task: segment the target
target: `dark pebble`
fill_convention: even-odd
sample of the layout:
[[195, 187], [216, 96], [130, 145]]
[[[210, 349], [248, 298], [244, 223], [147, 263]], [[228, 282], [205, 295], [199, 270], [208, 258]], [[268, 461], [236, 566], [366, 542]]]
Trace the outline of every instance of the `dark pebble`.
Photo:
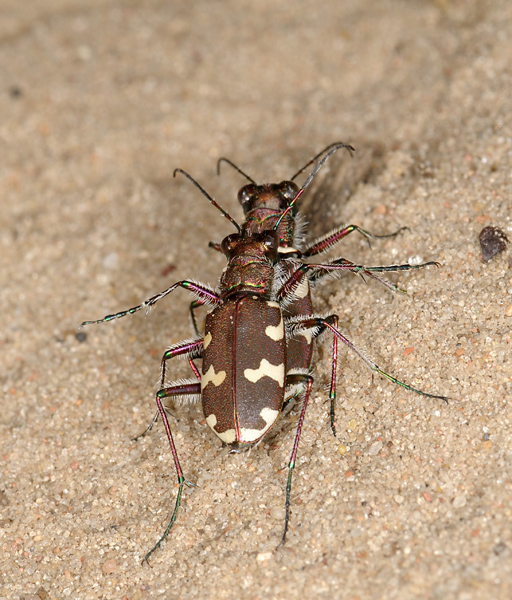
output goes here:
[[504, 250], [509, 240], [504, 232], [498, 228], [493, 226], [485, 226], [480, 233], [479, 238], [482, 254], [482, 259], [484, 262], [488, 261], [498, 253]]

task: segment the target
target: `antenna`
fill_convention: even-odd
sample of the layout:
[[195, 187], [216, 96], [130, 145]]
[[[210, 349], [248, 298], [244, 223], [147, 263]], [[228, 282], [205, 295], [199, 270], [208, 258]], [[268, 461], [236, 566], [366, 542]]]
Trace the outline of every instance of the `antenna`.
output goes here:
[[220, 175], [220, 165], [222, 162], [226, 162], [228, 164], [253, 184], [257, 185], [256, 182], [237, 166], [237, 165], [227, 158], [222, 157], [218, 160], [217, 165], [217, 175]]
[[337, 147], [337, 148], [344, 147], [348, 150], [352, 157], [352, 152], [355, 151], [353, 147], [349, 145], [345, 144], [341, 142], [337, 142], [329, 145], [316, 155], [305, 165], [296, 173], [289, 179], [292, 181], [300, 174], [310, 165], [326, 152], [332, 148]]
[[296, 202], [328, 159], [338, 150], [342, 148], [346, 148], [351, 153], [356, 150], [351, 146], [343, 143], [337, 143], [329, 146], [295, 175], [296, 176], [324, 152], [329, 149], [327, 153], [320, 161], [308, 177], [303, 185], [293, 200], [289, 204], [285, 211], [281, 215], [275, 224], [273, 230], [276, 231], [283, 218], [289, 213]]
[[180, 168], [174, 169], [173, 177], [175, 177], [177, 173], [181, 173], [195, 185], [209, 201], [213, 205], [221, 212], [223, 216], [229, 220], [237, 229], [240, 234], [242, 231], [240, 226], [229, 214], [229, 213], [222, 208], [206, 191], [197, 181], [186, 172]]

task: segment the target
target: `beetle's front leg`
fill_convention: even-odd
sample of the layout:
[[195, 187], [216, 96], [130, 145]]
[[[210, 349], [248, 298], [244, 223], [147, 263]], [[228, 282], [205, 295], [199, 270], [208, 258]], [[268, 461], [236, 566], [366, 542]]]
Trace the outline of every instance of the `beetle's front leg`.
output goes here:
[[79, 329], [87, 325], [107, 322], [133, 314], [145, 308], [147, 314], [152, 306], [161, 299], [166, 296], [179, 287], [181, 287], [191, 292], [204, 303], [208, 304], [217, 305], [221, 304], [221, 300], [217, 293], [209, 286], [191, 281], [184, 280], [174, 284], [162, 292], [153, 296], [137, 306], [106, 316], [102, 319], [82, 322]]
[[357, 231], [366, 238], [370, 245], [370, 239], [379, 239], [395, 237], [403, 231], [408, 229], [408, 227], [402, 227], [390, 234], [377, 235], [365, 230], [358, 226], [352, 224], [347, 226], [343, 226], [335, 229], [317, 239], [307, 248], [301, 253], [301, 258], [307, 258], [321, 253], [326, 251], [332, 247], [353, 231]]

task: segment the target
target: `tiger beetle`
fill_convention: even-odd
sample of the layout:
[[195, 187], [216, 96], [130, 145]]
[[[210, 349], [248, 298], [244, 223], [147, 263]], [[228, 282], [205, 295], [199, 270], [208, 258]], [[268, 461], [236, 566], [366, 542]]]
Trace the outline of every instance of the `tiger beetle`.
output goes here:
[[[354, 346], [338, 329], [338, 316], [334, 314], [326, 317], [314, 314], [310, 287], [327, 277], [347, 271], [378, 280], [392, 290], [402, 291], [375, 273], [416, 269], [438, 264], [434, 262], [372, 267], [355, 264], [341, 257], [322, 264], [304, 262], [309, 258], [328, 250], [352, 231], [357, 231], [368, 239], [394, 236], [404, 228], [390, 235], [376, 236], [355, 225], [335, 229], [303, 249], [303, 236], [296, 202], [331, 155], [341, 148], [353, 151], [350, 145], [338, 143], [329, 146], [311, 160], [287, 182], [258, 185], [230, 161], [221, 159], [231, 165], [251, 182], [239, 191], [238, 197], [246, 219], [241, 226], [186, 172], [176, 169], [190, 180], [213, 205], [235, 226], [237, 232], [229, 235], [219, 244], [209, 244], [227, 257], [227, 263], [217, 288], [189, 280], [179, 281], [135, 307], [92, 321], [85, 321], [79, 327], [109, 321], [146, 309], [146, 314], [155, 303], [181, 286], [196, 296], [190, 307], [195, 336], [169, 347], [162, 357], [160, 389], [156, 394], [157, 415], [144, 434], [150, 430], [159, 414], [164, 425], [177, 473], [178, 491], [171, 519], [162, 536], [145, 556], [144, 562], [160, 547], [176, 520], [186, 479], [182, 471], [163, 400], [174, 397], [201, 398], [206, 423], [233, 454], [244, 451], [256, 445], [275, 423], [284, 408], [300, 400], [301, 408], [288, 470], [286, 489], [284, 530], [280, 545], [285, 542], [290, 520], [291, 483], [302, 429], [314, 379], [311, 374], [313, 340], [326, 330], [333, 334], [332, 369], [329, 398], [331, 402], [330, 415], [332, 432], [335, 436], [334, 413], [338, 340], [348, 346], [375, 372], [406, 389], [428, 397], [447, 400], [444, 396], [433, 395], [416, 389], [386, 373]], [[166, 383], [166, 362], [180, 356], [187, 357], [196, 378]], [[194, 310], [200, 306], [208, 306], [203, 336], [199, 333]], [[301, 189], [293, 181], [300, 173], [322, 156]], [[195, 364], [194, 359], [202, 359], [201, 373]]]

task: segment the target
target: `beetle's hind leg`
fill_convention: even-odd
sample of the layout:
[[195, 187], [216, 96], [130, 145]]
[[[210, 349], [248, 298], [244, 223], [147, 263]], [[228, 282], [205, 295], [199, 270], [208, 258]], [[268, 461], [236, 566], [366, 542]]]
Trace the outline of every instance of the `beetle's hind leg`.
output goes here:
[[361, 358], [368, 366], [373, 371], [378, 373], [383, 377], [396, 384], [408, 390], [426, 397], [447, 401], [447, 397], [444, 396], [431, 394], [415, 388], [406, 383], [401, 381], [379, 368], [377, 364], [356, 347], [353, 343], [338, 330], [338, 315], [331, 315], [327, 317], [316, 316], [312, 316], [296, 317], [288, 319], [286, 323], [287, 331], [289, 336], [303, 335], [309, 333], [316, 337], [324, 331], [328, 330], [333, 334], [334, 338], [330, 395], [330, 413], [331, 429], [335, 436], [335, 409], [336, 387], [337, 345], [336, 340], [340, 340]]
[[302, 429], [313, 382], [313, 378], [311, 375], [302, 373], [292, 373], [287, 375], [286, 380], [287, 385], [298, 385], [304, 387], [304, 398], [298, 423], [292, 452], [288, 466], [288, 475], [286, 487], [285, 514], [285, 524], [282, 538], [278, 547], [285, 543], [290, 521], [290, 502], [292, 478], [293, 472], [295, 465], [299, 442]]
[[[161, 367], [160, 390], [164, 388], [165, 384], [166, 368], [167, 360], [184, 355], [188, 355], [188, 361], [192, 369], [197, 380], [200, 381], [201, 376], [193, 360], [201, 357], [203, 342], [202, 338], [192, 340], [186, 340], [169, 348], [164, 354], [161, 361]], [[146, 436], [152, 429], [158, 419], [159, 411], [157, 410], [151, 422], [144, 432], [143, 432], [131, 440], [136, 441]], [[166, 408], [163, 409], [168, 412]]]
[[169, 533], [176, 519], [182, 496], [183, 488], [186, 482], [180, 463], [167, 416], [167, 412], [161, 400], [172, 397], [200, 397], [201, 389], [201, 381], [191, 380], [185, 380], [173, 382], [165, 388], [165, 373], [167, 360], [184, 355], [188, 356], [189, 361], [197, 377], [199, 374], [193, 362], [193, 358], [200, 358], [203, 350], [203, 338], [182, 341], [170, 347], [163, 355], [161, 366], [161, 388], [156, 394], [157, 414], [143, 436], [150, 430], [160, 415], [166, 432], [174, 462], [179, 487], [172, 516], [163, 534], [152, 549], [144, 557], [143, 562], [147, 562], [149, 558], [160, 546]]

